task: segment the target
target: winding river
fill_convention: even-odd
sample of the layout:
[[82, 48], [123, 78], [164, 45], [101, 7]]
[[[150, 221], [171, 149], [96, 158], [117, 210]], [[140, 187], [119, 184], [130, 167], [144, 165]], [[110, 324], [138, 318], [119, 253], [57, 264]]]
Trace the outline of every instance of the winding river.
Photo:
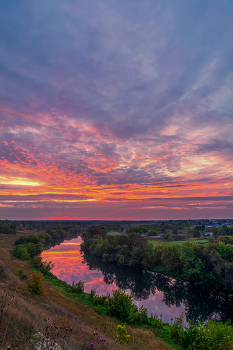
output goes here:
[[85, 285], [85, 292], [89, 292], [95, 288], [98, 295], [106, 295], [117, 289], [122, 289], [128, 294], [133, 293], [134, 297], [134, 303], [139, 307], [143, 305], [148, 311], [148, 316], [152, 313], [162, 317], [164, 322], [169, 322], [180, 314], [184, 313], [187, 321], [194, 321], [200, 318], [204, 320], [213, 318], [224, 321], [233, 320], [233, 295], [202, 287], [196, 287], [187, 282], [178, 281], [166, 276], [147, 271], [136, 270], [131, 268], [119, 266], [113, 263], [104, 263], [99, 259], [80, 251], [81, 237], [77, 237], [63, 242], [43, 252], [42, 255], [43, 260], [52, 261], [55, 265], [52, 271], [54, 275], [70, 284], [74, 281], [76, 283], [81, 279]]

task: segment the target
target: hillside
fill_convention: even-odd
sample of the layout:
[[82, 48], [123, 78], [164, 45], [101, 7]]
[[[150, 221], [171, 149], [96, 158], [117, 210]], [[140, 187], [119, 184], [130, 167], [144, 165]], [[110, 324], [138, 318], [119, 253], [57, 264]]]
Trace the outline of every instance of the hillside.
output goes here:
[[[174, 349], [171, 346], [164, 343], [160, 340], [156, 338], [154, 333], [150, 330], [144, 329], [135, 329], [131, 327], [127, 327], [127, 333], [130, 335], [128, 344], [123, 346], [116, 342], [116, 327], [120, 322], [105, 315], [101, 315], [77, 300], [73, 300], [49, 284], [45, 282], [46, 296], [38, 295], [28, 292], [26, 276], [29, 277], [32, 273], [29, 262], [13, 258], [12, 254], [14, 247], [14, 241], [22, 235], [18, 232], [16, 235], [4, 234], [0, 234], [0, 294], [2, 311], [0, 321], [0, 349], [7, 349], [8, 345], [12, 349], [46, 349], [52, 346], [50, 349], [59, 349], [59, 345], [65, 349], [69, 350], [90, 349], [92, 344], [96, 344], [99, 348], [106, 349], [160, 349]], [[48, 340], [49, 338], [58, 345], [46, 345], [42, 347], [42, 339]], [[32, 231], [24, 231], [24, 235], [32, 234]], [[106, 341], [101, 341], [99, 338], [106, 339]]]

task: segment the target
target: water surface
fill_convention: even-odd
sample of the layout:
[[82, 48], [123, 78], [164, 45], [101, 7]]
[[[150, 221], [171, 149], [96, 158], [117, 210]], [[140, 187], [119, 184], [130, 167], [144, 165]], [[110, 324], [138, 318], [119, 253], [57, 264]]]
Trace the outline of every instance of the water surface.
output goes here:
[[225, 321], [229, 319], [233, 319], [233, 296], [226, 293], [220, 292], [203, 287], [196, 287], [187, 282], [178, 281], [166, 276], [147, 271], [143, 271], [120, 266], [114, 263], [104, 263], [98, 258], [80, 251], [81, 237], [78, 237], [59, 244], [42, 253], [43, 260], [51, 260], [55, 265], [52, 271], [54, 275], [70, 284], [74, 281], [76, 283], [81, 279], [85, 285], [85, 292], [89, 292], [95, 288], [98, 295], [106, 295], [117, 289], [121, 289], [129, 294], [133, 292], [135, 298], [134, 303], [139, 307], [143, 305], [148, 311], [148, 315], [152, 314], [162, 315], [163, 322], [169, 322], [183, 312], [186, 316], [187, 321], [194, 321], [200, 318], [204, 320], [212, 318]]

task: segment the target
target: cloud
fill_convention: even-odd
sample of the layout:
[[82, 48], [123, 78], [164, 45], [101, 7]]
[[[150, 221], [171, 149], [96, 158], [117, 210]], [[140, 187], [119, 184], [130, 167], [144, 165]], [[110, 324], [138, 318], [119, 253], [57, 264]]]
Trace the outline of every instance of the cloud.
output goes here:
[[[34, 200], [42, 201], [44, 195], [54, 206], [54, 196], [84, 200], [94, 199], [98, 214], [98, 203], [106, 199], [111, 203], [157, 196], [173, 198], [203, 196], [229, 196], [231, 192], [232, 166], [232, 98], [233, 66], [232, 61], [233, 47], [231, 43], [232, 22], [230, 16], [233, 5], [226, 1], [201, 2], [189, 3], [182, 1], [178, 5], [173, 2], [154, 1], [134, 2], [99, 1], [94, 3], [88, 0], [81, 5], [71, 1], [42, 1], [29, 4], [3, 2], [0, 18], [2, 29], [0, 33], [0, 176], [9, 179], [8, 183], [2, 183], [1, 189], [5, 197], [22, 196], [22, 180], [27, 182], [26, 196], [35, 196]], [[36, 190], [32, 183], [42, 183]], [[39, 206], [45, 208], [41, 201]]]

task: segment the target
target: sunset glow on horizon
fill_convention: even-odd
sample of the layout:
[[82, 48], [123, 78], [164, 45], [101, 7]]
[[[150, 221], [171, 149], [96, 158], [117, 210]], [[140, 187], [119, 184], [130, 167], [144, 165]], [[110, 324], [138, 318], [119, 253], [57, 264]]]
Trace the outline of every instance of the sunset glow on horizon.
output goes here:
[[233, 218], [232, 174], [233, 154], [232, 148], [233, 122], [232, 88], [233, 84], [233, 48], [232, 39], [233, 23], [231, 19], [233, 4], [227, 1], [180, 1], [178, 5], [172, 1], [93, 1], [78, 2], [57, 0], [33, 2], [4, 1], [1, 6], [0, 20], [0, 79], [0, 219], [31, 220], [141, 220], [212, 218]]

